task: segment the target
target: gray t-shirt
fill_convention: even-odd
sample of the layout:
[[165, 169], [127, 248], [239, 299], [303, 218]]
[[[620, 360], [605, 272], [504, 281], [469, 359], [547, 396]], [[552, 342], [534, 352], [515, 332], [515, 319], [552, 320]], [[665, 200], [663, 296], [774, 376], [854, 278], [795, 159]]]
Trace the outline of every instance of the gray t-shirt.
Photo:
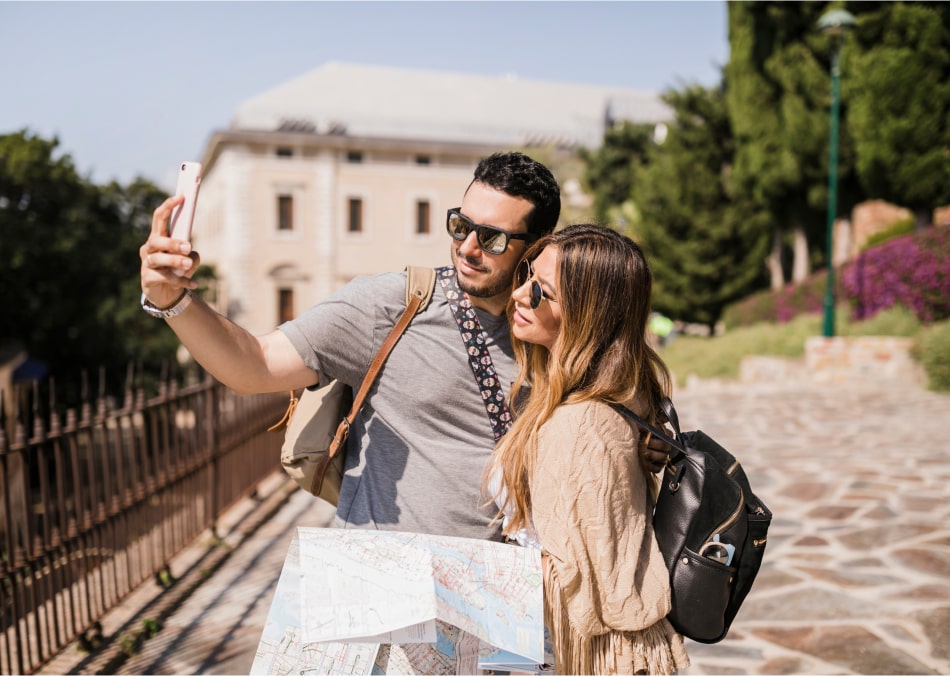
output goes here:
[[[488, 505], [480, 490], [483, 471], [494, 443], [491, 426], [458, 327], [438, 280], [426, 311], [416, 316], [387, 359], [350, 432], [342, 490], [334, 526], [406, 531], [485, 539], [500, 539], [500, 529], [487, 526], [498, 508]], [[299, 317], [280, 326], [308, 366], [319, 372], [322, 385], [336, 378], [357, 390], [376, 352], [405, 306], [405, 272], [358, 278]], [[507, 394], [516, 371], [506, 317], [477, 311], [503, 391]]]

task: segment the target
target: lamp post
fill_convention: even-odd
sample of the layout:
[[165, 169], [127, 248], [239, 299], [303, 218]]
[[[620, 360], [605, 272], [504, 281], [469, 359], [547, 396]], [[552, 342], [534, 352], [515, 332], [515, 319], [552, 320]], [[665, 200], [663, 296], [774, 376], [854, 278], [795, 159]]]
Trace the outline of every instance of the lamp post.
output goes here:
[[831, 337], [835, 335], [835, 304], [833, 250], [833, 233], [837, 204], [837, 172], [840, 70], [839, 65], [840, 46], [846, 33], [856, 25], [856, 20], [848, 11], [837, 9], [825, 13], [819, 20], [817, 25], [820, 30], [832, 38], [831, 70], [831, 102], [830, 125], [827, 230], [827, 284], [824, 305], [824, 337]]

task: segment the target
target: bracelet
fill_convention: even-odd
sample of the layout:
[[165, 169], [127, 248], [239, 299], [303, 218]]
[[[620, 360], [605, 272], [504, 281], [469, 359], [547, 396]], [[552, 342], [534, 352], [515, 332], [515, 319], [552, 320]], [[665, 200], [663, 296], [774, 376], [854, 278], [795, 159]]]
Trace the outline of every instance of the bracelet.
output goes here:
[[150, 315], [158, 318], [167, 319], [175, 317], [182, 313], [192, 302], [192, 293], [190, 289], [185, 289], [180, 297], [174, 303], [169, 306], [161, 309], [150, 302], [143, 291], [141, 298], [141, 306], [144, 311]]

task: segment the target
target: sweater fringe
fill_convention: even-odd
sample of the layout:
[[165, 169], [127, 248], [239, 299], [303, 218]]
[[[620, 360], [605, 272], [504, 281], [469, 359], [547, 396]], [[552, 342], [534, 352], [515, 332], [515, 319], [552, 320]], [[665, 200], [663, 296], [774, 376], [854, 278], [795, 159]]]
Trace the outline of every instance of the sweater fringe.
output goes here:
[[665, 617], [642, 630], [630, 631], [611, 630], [606, 633], [586, 638], [575, 631], [563, 606], [555, 566], [545, 566], [544, 576], [545, 598], [545, 622], [549, 629], [555, 657], [556, 674], [675, 674], [677, 670], [687, 668], [690, 664], [682, 636], [676, 632]]

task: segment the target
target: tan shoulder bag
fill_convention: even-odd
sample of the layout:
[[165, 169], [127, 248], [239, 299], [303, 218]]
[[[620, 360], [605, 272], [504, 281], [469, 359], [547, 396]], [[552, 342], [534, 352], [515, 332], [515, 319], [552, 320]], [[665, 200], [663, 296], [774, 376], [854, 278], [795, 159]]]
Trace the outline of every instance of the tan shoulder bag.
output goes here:
[[435, 269], [409, 266], [407, 270], [406, 297], [406, 308], [384, 341], [372, 362], [355, 397], [350, 387], [336, 380], [316, 390], [305, 389], [298, 400], [295, 393], [291, 391], [291, 402], [284, 419], [270, 429], [277, 429], [286, 419], [287, 429], [281, 451], [281, 464], [290, 477], [302, 488], [334, 505], [338, 504], [342, 480], [347, 437], [350, 427], [361, 409], [363, 402], [381, 367], [414, 316], [426, 308], [434, 291]]

